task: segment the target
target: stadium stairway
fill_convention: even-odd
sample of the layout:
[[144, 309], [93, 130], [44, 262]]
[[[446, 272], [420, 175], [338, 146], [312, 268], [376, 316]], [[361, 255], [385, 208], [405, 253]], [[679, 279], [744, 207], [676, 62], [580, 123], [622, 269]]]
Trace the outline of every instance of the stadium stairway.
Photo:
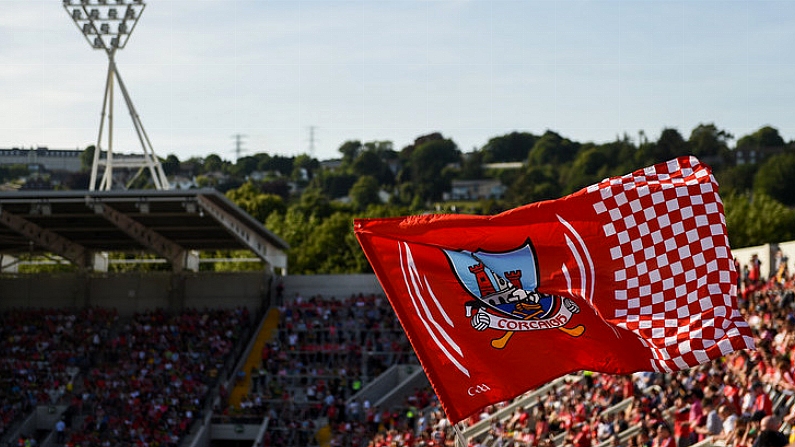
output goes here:
[[235, 382], [234, 387], [230, 390], [229, 399], [229, 403], [238, 409], [242, 398], [249, 394], [251, 385], [250, 374], [251, 369], [260, 367], [262, 359], [262, 351], [266, 344], [272, 340], [278, 328], [280, 314], [277, 308], [271, 308], [265, 316], [257, 334], [256, 333], [254, 343], [243, 365], [239, 371], [242, 379]]

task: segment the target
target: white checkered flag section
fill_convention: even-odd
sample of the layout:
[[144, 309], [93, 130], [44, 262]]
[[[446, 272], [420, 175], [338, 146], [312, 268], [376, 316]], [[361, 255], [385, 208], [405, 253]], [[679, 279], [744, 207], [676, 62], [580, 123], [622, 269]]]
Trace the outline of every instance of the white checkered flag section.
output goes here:
[[737, 309], [736, 273], [730, 251], [722, 203], [717, 192], [717, 185], [708, 168], [693, 157], [683, 157], [620, 177], [609, 179], [587, 189], [588, 194], [598, 194], [599, 198], [593, 206], [597, 214], [609, 216], [609, 223], [603, 225], [603, 231], [611, 247], [610, 254], [613, 260], [623, 260], [623, 268], [614, 272], [615, 288], [614, 296], [595, 304], [603, 318], [638, 335], [653, 354], [652, 368], [657, 371], [674, 371], [698, 365], [736, 350], [754, 348], [753, 338], [739, 332], [738, 327], [748, 327]]

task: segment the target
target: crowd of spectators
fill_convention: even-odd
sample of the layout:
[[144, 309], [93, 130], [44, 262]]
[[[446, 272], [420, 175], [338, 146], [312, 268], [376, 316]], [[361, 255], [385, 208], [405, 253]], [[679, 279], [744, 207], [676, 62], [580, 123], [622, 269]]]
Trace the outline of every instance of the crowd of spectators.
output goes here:
[[203, 411], [209, 391], [217, 383], [219, 373], [236, 345], [240, 345], [251, 326], [250, 315], [245, 308], [216, 310], [200, 310], [192, 309], [172, 314], [157, 310], [137, 314], [103, 341], [106, 348], [105, 355], [82, 376], [81, 393], [73, 398], [70, 413], [83, 420], [66, 429], [65, 442], [66, 446], [177, 446]]
[[[490, 415], [501, 406], [494, 406], [471, 418], [470, 424], [483, 419], [490, 419], [491, 427], [488, 437], [470, 442], [470, 446], [487, 445], [527, 447], [589, 447], [599, 445], [614, 447], [686, 447], [702, 442], [706, 445], [724, 445], [732, 447], [781, 447], [795, 442], [795, 371], [791, 365], [795, 349], [795, 283], [784, 265], [777, 266], [767, 280], [760, 275], [758, 262], [752, 259], [750, 266], [740, 270], [738, 306], [753, 330], [757, 347], [756, 351], [739, 351], [702, 366], [670, 374], [640, 373], [625, 377], [600, 374], [584, 374], [582, 380], [568, 383], [548, 393], [546, 397], [521, 408], [507, 420], [491, 419]], [[626, 407], [614, 412], [605, 411], [627, 397], [631, 399]], [[372, 446], [409, 445], [399, 443], [381, 443]], [[452, 445], [452, 435], [448, 432], [447, 443]]]
[[[319, 296], [303, 297], [298, 294], [279, 308], [280, 316], [278, 335], [263, 349], [260, 367], [247, 372], [251, 392], [242, 401], [239, 408], [227, 408], [224, 412], [243, 416], [264, 415], [270, 417], [266, 443], [275, 446], [303, 446], [315, 441], [316, 433], [322, 428], [315, 421], [328, 421], [333, 437], [348, 437], [356, 432], [358, 440], [367, 438], [367, 419], [394, 420], [391, 409], [374, 409], [368, 401], [347, 400], [393, 364], [418, 364], [413, 351], [397, 319], [383, 295], [356, 294], [344, 299]], [[421, 398], [430, 392], [417, 393]]]
[[[755, 274], [753, 266], [740, 276], [738, 304], [755, 335], [757, 351], [741, 351], [702, 366], [671, 374], [645, 373], [621, 376], [586, 372], [520, 407], [507, 417], [493, 417], [506, 404], [494, 405], [469, 418], [461, 428], [485, 420], [490, 424], [488, 435], [468, 441], [470, 446], [565, 447], [687, 447], [700, 442], [737, 447], [782, 447], [790, 442], [790, 429], [795, 423], [795, 372], [792, 368], [792, 356], [795, 351], [795, 283], [781, 267], [767, 281]], [[422, 446], [453, 446], [457, 437], [431, 390], [420, 390], [412, 401], [391, 409], [377, 409], [359, 401], [357, 411], [348, 407], [326, 405], [325, 399], [336, 403], [356, 391], [349, 385], [362, 375], [355, 346], [377, 343], [377, 331], [346, 328], [346, 320], [380, 322], [389, 329], [398, 328], [396, 321], [380, 320], [377, 315], [392, 317], [387, 304], [377, 296], [358, 304], [350, 299], [338, 304], [315, 297], [309, 300], [299, 299], [283, 308], [283, 318], [279, 338], [263, 356], [266, 373], [257, 379], [265, 396], [274, 397], [287, 389], [285, 403], [300, 387], [314, 405], [299, 413], [279, 413], [261, 397], [254, 397], [255, 406], [270, 411], [276, 429], [266, 441], [271, 445], [314, 445], [323, 430], [312, 423], [324, 415], [331, 422], [325, 435], [330, 446], [346, 445], [376, 447]], [[316, 346], [333, 341], [353, 351], [316, 352]], [[307, 435], [288, 439], [277, 434], [294, 432], [304, 428]], [[337, 326], [325, 324], [323, 315], [336, 313]], [[382, 309], [367, 319], [369, 303]], [[394, 341], [405, 342], [396, 331]], [[333, 377], [329, 383], [324, 377], [327, 372]]]
[[89, 308], [78, 311], [59, 309], [8, 310], [0, 314], [0, 436], [4, 435], [10, 425], [17, 422], [38, 405], [53, 404], [72, 394], [75, 378], [80, 370], [95, 361], [104, 348], [101, 341], [119, 317], [114, 309]]
[[[65, 404], [68, 408], [54, 428], [57, 432], [56, 443], [71, 446], [176, 446], [202, 412], [210, 389], [217, 383], [219, 373], [235, 347], [243, 344], [249, 335], [252, 320], [246, 309], [214, 310], [188, 310], [173, 314], [158, 310], [137, 314], [128, 319], [120, 319], [115, 309], [88, 308], [78, 311], [59, 309], [22, 309], [6, 311], [0, 314], [0, 431], [0, 436], [8, 437], [7, 430], [40, 405]], [[14, 442], [20, 445], [36, 444], [36, 433], [22, 433]]]
[[[246, 309], [187, 311], [172, 315], [159, 310], [141, 313], [123, 321], [113, 310], [91, 308], [76, 312], [57, 310], [20, 310], [1, 313], [0, 431], [37, 405], [65, 399], [71, 404], [63, 425], [63, 442], [70, 446], [177, 446], [206, 406], [209, 393], [234, 347], [246, 344], [251, 322]], [[645, 373], [623, 376], [583, 372], [499, 418], [495, 416], [507, 403], [490, 406], [461, 424], [461, 429], [483, 421], [489, 424], [488, 435], [469, 440], [469, 446], [568, 447], [688, 447], [701, 442], [737, 447], [782, 447], [795, 440], [795, 373], [792, 363], [795, 352], [795, 284], [785, 268], [777, 268], [769, 279], [762, 278], [753, 262], [740, 270], [738, 306], [755, 334], [757, 351], [740, 351], [702, 366], [671, 374]], [[380, 409], [368, 400], [350, 398], [391, 365], [418, 362], [396, 318], [384, 296], [359, 294], [343, 299], [296, 296], [281, 306], [278, 334], [261, 352], [262, 363], [239, 377], [250, 383], [250, 392], [237, 407], [224, 406], [213, 409], [230, 417], [251, 416], [270, 421], [263, 445], [289, 447], [314, 445], [384, 447], [417, 446], [453, 446], [457, 437], [431, 389], [418, 389], [400, 405]]]

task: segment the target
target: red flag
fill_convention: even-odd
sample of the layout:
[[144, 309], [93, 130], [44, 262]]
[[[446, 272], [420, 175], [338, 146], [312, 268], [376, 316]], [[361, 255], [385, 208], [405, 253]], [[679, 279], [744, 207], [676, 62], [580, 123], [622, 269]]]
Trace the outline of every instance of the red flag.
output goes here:
[[736, 350], [754, 348], [752, 333], [737, 309], [735, 272], [726, 231], [723, 209], [710, 169], [692, 157], [683, 157], [615, 178], [611, 178], [560, 199], [530, 204], [493, 216], [455, 215], [428, 215], [354, 221], [355, 233], [450, 420], [459, 421], [487, 405], [507, 400], [564, 374], [581, 370], [621, 373], [680, 370], [701, 364]]

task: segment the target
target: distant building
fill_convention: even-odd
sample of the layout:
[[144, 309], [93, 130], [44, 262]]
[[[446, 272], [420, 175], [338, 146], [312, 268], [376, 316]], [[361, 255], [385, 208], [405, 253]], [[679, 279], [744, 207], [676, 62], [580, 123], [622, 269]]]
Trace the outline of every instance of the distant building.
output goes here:
[[170, 180], [170, 185], [171, 189], [177, 189], [184, 190], [188, 189], [197, 188], [196, 180], [195, 177], [190, 178], [185, 176], [175, 175]]
[[468, 200], [497, 199], [502, 198], [507, 188], [498, 180], [492, 179], [485, 179], [481, 180], [453, 180], [452, 185], [451, 192], [445, 194], [447, 200]]
[[328, 159], [330, 160], [326, 160], [320, 161], [320, 164], [321, 168], [325, 169], [332, 170], [332, 171], [338, 169], [342, 166], [342, 159]]
[[79, 172], [82, 167], [80, 157], [84, 150], [49, 149], [46, 147], [39, 147], [37, 148], [26, 149], [20, 148], [0, 149], [0, 165], [13, 165], [18, 164], [32, 166], [40, 166], [49, 171]]
[[747, 147], [742, 149], [738, 148], [735, 151], [735, 161], [737, 165], [748, 164], [760, 164], [769, 157], [783, 153], [787, 151], [788, 147]]

